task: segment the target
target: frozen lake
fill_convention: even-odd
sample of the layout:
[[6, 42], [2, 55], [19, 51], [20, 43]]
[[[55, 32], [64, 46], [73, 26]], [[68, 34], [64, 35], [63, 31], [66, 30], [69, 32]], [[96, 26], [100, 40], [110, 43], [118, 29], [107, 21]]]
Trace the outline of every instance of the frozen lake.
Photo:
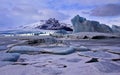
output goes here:
[[[120, 39], [100, 39], [98, 40], [94, 39], [74, 40], [70, 40], [66, 39], [62, 40], [58, 38], [57, 40], [62, 41], [65, 43], [67, 42], [67, 44], [57, 43], [56, 42], [52, 44], [35, 44], [25, 46], [25, 44], [19, 44], [17, 45], [19, 48], [17, 52], [19, 53], [19, 49], [21, 49], [25, 50], [26, 53], [25, 54], [21, 54], [20, 55], [14, 54], [12, 56], [10, 52], [7, 56], [7, 54], [3, 54], [9, 51], [9, 46], [13, 45], [14, 47], [14, 44], [22, 42], [24, 40], [28, 40], [51, 38], [53, 37], [46, 35], [42, 35], [44, 36], [17, 36], [11, 37], [0, 37], [0, 56], [1, 54], [0, 63], [0, 75], [89, 75], [87, 74], [94, 75], [119, 75], [120, 73]], [[90, 51], [72, 51], [69, 53], [67, 54], [63, 52], [67, 52], [64, 50], [69, 50], [75, 49], [71, 47], [82, 47], [82, 49], [90, 48]], [[39, 49], [40, 47], [40, 50], [44, 50], [44, 53], [36, 54], [28, 54], [27, 50], [25, 49], [29, 49], [28, 51], [34, 52], [34, 49]], [[23, 45], [22, 48], [20, 48], [20, 46], [18, 45]], [[47, 51], [49, 52], [45, 54], [45, 51]], [[64, 53], [61, 55], [59, 55], [59, 53]], [[15, 62], [11, 61], [11, 59], [15, 61]], [[18, 59], [16, 62], [15, 60], [18, 58]], [[50, 53], [50, 51], [52, 52], [54, 53]], [[16, 55], [17, 57], [17, 58], [15, 57]], [[9, 61], [6, 60], [10, 59], [9, 60]], [[4, 60], [5, 58], [5, 62]]]

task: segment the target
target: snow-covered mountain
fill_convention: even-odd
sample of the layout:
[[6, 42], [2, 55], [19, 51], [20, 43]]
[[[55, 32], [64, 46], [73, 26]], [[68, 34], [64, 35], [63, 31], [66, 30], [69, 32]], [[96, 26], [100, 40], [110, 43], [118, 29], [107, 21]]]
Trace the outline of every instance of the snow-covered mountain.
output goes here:
[[72, 31], [72, 27], [71, 29], [70, 24], [62, 23], [55, 19], [55, 18], [51, 18], [47, 20], [41, 20], [38, 22], [26, 25], [19, 26], [18, 29], [38, 29], [51, 30], [61, 30]]
[[21, 29], [35, 29], [35, 28], [44, 24], [45, 24], [46, 20], [40, 20], [39, 22], [31, 23], [33, 24], [22, 25], [16, 28]]

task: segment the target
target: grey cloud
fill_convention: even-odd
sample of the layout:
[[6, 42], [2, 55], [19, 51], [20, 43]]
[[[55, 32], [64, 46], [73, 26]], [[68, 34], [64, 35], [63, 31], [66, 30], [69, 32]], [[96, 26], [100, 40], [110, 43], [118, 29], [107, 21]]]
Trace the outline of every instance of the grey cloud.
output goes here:
[[84, 11], [81, 12], [84, 14], [90, 14], [90, 12]]
[[9, 0], [0, 0], [0, 3], [2, 3], [0, 6], [0, 25], [9, 26], [9, 25], [11, 26], [22, 25], [32, 23], [38, 21], [42, 19], [55, 18], [62, 20], [64, 20], [68, 18], [69, 18], [69, 16], [61, 12], [57, 11], [53, 9], [47, 8], [49, 4], [48, 3], [49, 0], [18, 0], [20, 1], [16, 0], [11, 1]]
[[109, 4], [99, 7], [97, 7], [92, 10], [91, 11], [90, 15], [93, 16], [99, 16], [104, 17], [108, 16], [106, 17], [113, 16], [120, 16], [120, 4]]

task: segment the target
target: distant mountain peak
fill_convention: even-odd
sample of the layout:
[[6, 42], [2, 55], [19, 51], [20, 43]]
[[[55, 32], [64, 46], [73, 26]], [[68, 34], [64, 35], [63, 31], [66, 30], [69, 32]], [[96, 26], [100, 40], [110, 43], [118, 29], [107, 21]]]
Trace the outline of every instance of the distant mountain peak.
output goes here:
[[72, 31], [72, 28], [68, 27], [71, 25], [64, 23], [60, 23], [59, 20], [54, 19], [56, 18], [50, 18], [47, 20], [41, 20], [38, 22], [26, 25], [19, 26], [19, 28], [26, 29], [38, 29], [51, 30], [63, 30], [61, 29], [68, 31]]

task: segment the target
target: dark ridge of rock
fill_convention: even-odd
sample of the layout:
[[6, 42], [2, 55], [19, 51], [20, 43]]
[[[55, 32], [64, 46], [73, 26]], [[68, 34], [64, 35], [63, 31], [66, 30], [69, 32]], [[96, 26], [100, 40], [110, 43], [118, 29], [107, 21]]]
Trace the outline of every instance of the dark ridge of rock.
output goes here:
[[104, 39], [108, 37], [105, 36], [96, 36], [92, 37], [92, 39]]
[[29, 65], [29, 63], [23, 62], [16, 62], [11, 65]]
[[73, 29], [74, 33], [81, 32], [99, 32], [108, 33], [112, 33], [113, 31], [110, 27], [104, 24], [100, 24], [99, 22], [95, 21], [86, 20], [86, 18], [81, 17], [78, 15], [74, 17], [71, 21], [73, 25]]
[[61, 23], [57, 20], [55, 18], [52, 18], [48, 19], [45, 23], [45, 24], [35, 27], [38, 29], [52, 30], [60, 30], [73, 31], [73, 29], [69, 27], [67, 27], [67, 24]]
[[99, 58], [92, 58], [92, 59], [84, 63], [88, 63], [99, 62], [98, 59]]
[[112, 61], [120, 61], [120, 58], [116, 59], [112, 59]]
[[84, 36], [83, 39], [89, 39], [89, 37], [88, 36]]

